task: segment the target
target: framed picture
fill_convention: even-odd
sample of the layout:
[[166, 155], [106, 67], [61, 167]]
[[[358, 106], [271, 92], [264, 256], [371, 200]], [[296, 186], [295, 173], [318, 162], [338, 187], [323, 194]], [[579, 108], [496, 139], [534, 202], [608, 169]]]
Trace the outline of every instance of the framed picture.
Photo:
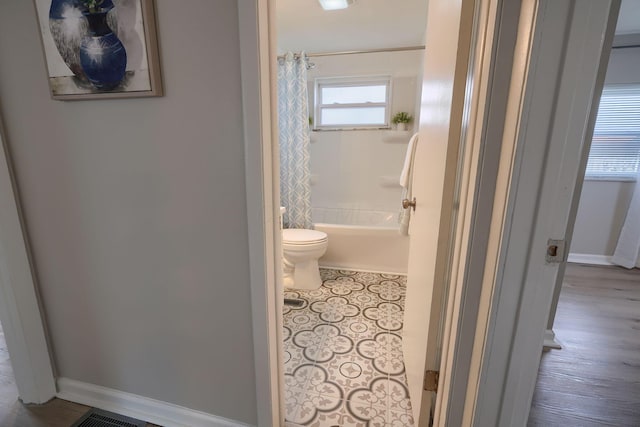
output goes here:
[[153, 0], [34, 0], [37, 12], [41, 36], [47, 67], [50, 90], [53, 100], [77, 100], [107, 98], [162, 96], [162, 91]]

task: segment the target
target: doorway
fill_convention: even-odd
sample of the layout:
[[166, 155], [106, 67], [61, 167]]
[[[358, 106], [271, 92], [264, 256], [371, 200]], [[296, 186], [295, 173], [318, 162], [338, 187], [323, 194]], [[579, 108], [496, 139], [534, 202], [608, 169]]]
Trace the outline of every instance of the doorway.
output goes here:
[[[473, 120], [467, 121], [470, 108], [478, 108], [479, 100], [470, 98], [479, 94], [469, 89], [476, 76], [477, 69], [470, 64], [470, 50], [476, 47], [476, 36], [488, 27], [472, 25], [480, 10], [475, 2], [453, 5], [446, 2], [430, 2], [429, 7], [435, 8], [427, 25], [426, 46], [430, 53], [428, 61], [424, 61], [424, 70], [421, 86], [429, 88], [427, 94], [422, 96], [420, 105], [428, 111], [428, 116], [420, 115], [419, 138], [429, 143], [418, 143], [415, 154], [414, 184], [415, 210], [411, 209], [411, 215], [406, 306], [403, 316], [401, 309], [402, 329], [401, 337], [405, 373], [412, 402], [410, 413], [405, 402], [395, 408], [404, 410], [405, 420], [412, 414], [420, 425], [427, 425], [433, 414], [434, 392], [423, 387], [426, 370], [438, 370], [440, 354], [438, 335], [447, 322], [441, 320], [453, 255], [464, 244], [465, 236], [454, 241], [456, 227], [472, 215], [472, 204], [465, 205], [468, 210], [456, 210], [463, 187], [468, 193], [464, 193], [465, 202], [471, 201], [476, 182], [469, 187], [460, 184], [462, 174], [476, 176], [472, 171], [477, 166], [468, 159], [478, 148], [465, 146], [467, 128]], [[312, 366], [301, 380], [292, 380], [291, 407], [297, 422], [312, 423], [325, 412], [315, 406], [308, 410], [295, 399], [308, 393], [299, 390], [314, 385], [313, 367], [318, 365], [318, 359], [306, 364]], [[327, 335], [316, 336], [306, 330], [293, 332], [285, 329], [284, 339], [293, 339], [294, 333], [302, 332], [315, 340], [305, 339], [306, 348], [293, 351], [303, 352], [310, 347], [314, 347], [308, 353], [317, 357], [317, 346], [327, 342]], [[330, 386], [335, 392], [334, 402], [340, 401], [349, 406], [349, 396], [355, 396], [360, 389], [342, 394], [338, 387]], [[303, 306], [327, 306], [326, 301], [305, 301], [304, 295], [291, 294], [292, 299], [300, 299]], [[378, 405], [388, 413], [392, 403], [386, 395]], [[327, 383], [327, 372], [317, 372], [317, 378], [321, 385]], [[313, 119], [314, 126], [328, 124], [316, 115]], [[329, 279], [347, 281], [352, 270], [343, 276]], [[395, 311], [389, 301], [382, 301], [387, 311]], [[320, 402], [324, 396], [316, 390], [311, 391]], [[338, 404], [325, 399], [329, 406], [327, 413]], [[392, 373], [378, 372], [387, 377], [387, 390]], [[337, 76], [328, 76], [329, 83], [336, 83]], [[321, 104], [313, 106], [316, 112], [325, 107]], [[306, 52], [312, 62], [317, 62], [312, 53]], [[343, 340], [346, 348], [353, 348], [353, 344]], [[298, 419], [301, 414], [310, 416], [309, 420]], [[318, 93], [320, 84], [316, 82], [313, 93]], [[391, 330], [388, 325], [384, 335], [391, 336]], [[366, 148], [358, 152], [361, 157], [367, 154]], [[290, 351], [285, 357], [289, 360], [294, 360]], [[342, 301], [341, 312], [349, 302]], [[290, 371], [288, 379], [299, 372]], [[485, 9], [483, 19], [491, 15]], [[384, 343], [377, 343], [378, 347], [389, 347]], [[473, 110], [478, 114], [483, 114], [483, 109]], [[364, 285], [368, 289], [379, 284]], [[293, 53], [284, 56], [296, 59]], [[304, 54], [300, 52], [297, 59], [303, 58]], [[383, 270], [382, 274], [396, 273]], [[396, 281], [392, 286], [403, 285]], [[347, 317], [342, 311], [339, 317]], [[401, 397], [408, 393], [396, 393]], [[326, 333], [332, 328], [324, 327]], [[354, 415], [346, 409], [348, 416]], [[369, 413], [377, 413], [369, 408]], [[379, 279], [391, 279], [383, 276]]]
[[[357, 2], [338, 10], [325, 10], [319, 1], [276, 0], [276, 13], [279, 66], [285, 68], [285, 61], [304, 62], [308, 98], [310, 177], [294, 176], [293, 181], [309, 179], [312, 228], [328, 235], [328, 249], [319, 261], [322, 285], [314, 289], [304, 289], [306, 284], [296, 283], [284, 289], [284, 395], [285, 420], [293, 425], [336, 425], [385, 424], [414, 425], [402, 348], [409, 242], [407, 233], [400, 233], [398, 221], [403, 190], [399, 182], [410, 140], [418, 130], [427, 2], [414, 0], [400, 6], [385, 2]], [[281, 203], [286, 209], [284, 223], [286, 228], [304, 228], [291, 213], [303, 202], [281, 192]], [[281, 163], [280, 188], [288, 186], [289, 171], [281, 172], [289, 163], [288, 134], [280, 134]], [[297, 114], [280, 108], [280, 116]], [[409, 123], [393, 123], [400, 117]], [[289, 300], [301, 305], [286, 305]]]
[[[503, 398], [495, 399], [495, 393], [481, 393], [486, 389], [493, 390], [494, 383], [503, 381], [510, 372], [498, 372], [494, 375], [486, 375], [485, 366], [496, 367], [504, 371], [505, 364], [491, 364], [493, 356], [506, 357], [502, 349], [507, 340], [496, 342], [488, 341], [485, 348], [482, 344], [485, 338], [482, 329], [485, 325], [491, 333], [494, 329], [494, 321], [504, 326], [504, 315], [509, 316], [514, 307], [507, 301], [492, 311], [487, 297], [509, 298], [522, 289], [509, 288], [493, 294], [494, 284], [489, 282], [504, 260], [504, 254], [500, 244], [505, 227], [514, 227], [510, 222], [505, 223], [504, 214], [512, 211], [514, 201], [508, 198], [510, 178], [523, 176], [519, 170], [512, 171], [515, 150], [518, 146], [518, 107], [507, 110], [512, 101], [520, 107], [528, 77], [527, 73], [529, 65], [526, 55], [519, 55], [514, 59], [514, 41], [519, 33], [524, 35], [522, 45], [518, 45], [519, 51], [527, 52], [530, 47], [531, 28], [524, 28], [520, 32], [517, 23], [520, 13], [520, 5], [515, 3], [503, 4], [504, 9], [494, 10], [491, 2], [472, 4], [472, 10], [465, 15], [459, 10], [454, 11], [455, 37], [434, 36], [441, 46], [444, 42], [454, 44], [440, 50], [435, 42], [430, 52], [433, 57], [429, 65], [459, 64], [456, 56], [459, 28], [475, 29], [474, 25], [460, 25], [460, 17], [464, 16], [479, 27], [474, 35], [465, 34], [467, 46], [471, 45], [473, 51], [481, 50], [473, 64], [466, 62], [459, 68], [440, 69], [441, 74], [436, 76], [436, 70], [432, 70], [434, 79], [431, 83], [440, 82], [442, 86], [431, 86], [439, 95], [448, 94], [447, 89], [456, 88], [454, 81], [465, 80], [475, 84], [470, 88], [463, 85], [456, 89], [473, 92], [470, 114], [463, 117], [469, 126], [466, 139], [475, 143], [465, 147], [466, 171], [466, 178], [459, 204], [466, 209], [460, 224], [460, 238], [451, 252], [455, 255], [454, 274], [455, 291], [450, 293], [452, 304], [448, 306], [446, 319], [451, 323], [442, 346], [447, 350], [447, 356], [443, 361], [439, 384], [444, 386], [444, 393], [437, 393], [435, 416], [442, 423], [453, 412], [461, 417], [476, 414], [480, 417], [496, 415], [493, 406], [502, 404]], [[259, 151], [249, 149], [248, 165], [263, 165], [270, 175], [263, 180], [249, 180], [248, 194], [260, 197], [248, 199], [249, 211], [251, 206], [258, 207], [255, 211], [266, 212], [263, 223], [260, 218], [250, 224], [262, 224], [267, 230], [254, 236], [265, 236], [269, 245], [269, 232], [274, 241], [278, 240], [280, 230], [268, 228], [275, 224], [274, 217], [279, 204], [278, 192], [270, 180], [278, 166], [269, 141]], [[278, 287], [278, 282], [274, 281], [267, 289], [267, 296], [254, 299], [254, 324], [257, 330], [266, 330], [271, 334], [275, 329], [264, 328], [260, 322], [261, 318], [278, 325], [281, 313], [270, 309], [281, 304], [281, 291]], [[427, 32], [437, 29], [445, 33], [450, 30], [443, 18], [448, 15], [442, 12], [452, 3], [432, 1], [428, 6], [437, 8], [428, 16], [436, 23], [427, 26]], [[257, 259], [267, 259], [267, 268], [275, 267], [275, 277], [278, 273], [277, 257], [269, 258], [269, 251], [276, 255], [278, 247], [265, 249], [266, 255], [258, 250], [263, 240], [255, 239], [258, 244], [250, 246]], [[433, 97], [432, 112], [439, 112], [438, 119], [452, 119], [442, 110], [452, 108], [451, 98]], [[438, 136], [429, 141], [449, 141], [451, 129], [463, 129], [444, 120], [438, 123]], [[441, 209], [429, 204], [431, 200], [419, 197], [416, 212], [440, 215]], [[271, 39], [273, 58], [260, 55], [261, 66], [273, 60], [276, 51], [273, 34], [269, 37], [264, 26], [258, 26], [262, 41]], [[525, 2], [527, 7], [523, 12], [524, 26], [536, 22], [535, 2]], [[430, 176], [436, 177], [445, 165], [447, 157], [445, 148], [436, 159]], [[267, 120], [267, 124], [257, 129], [251, 125], [248, 130], [261, 141], [259, 131], [267, 129], [276, 141], [277, 136], [271, 121]], [[266, 355], [277, 355], [282, 336], [276, 338], [273, 332]], [[274, 112], [277, 108], [274, 97], [267, 99], [258, 95], [263, 107], [268, 104]], [[263, 384], [275, 384], [273, 378], [279, 378], [272, 365], [265, 363], [269, 368], [259, 372], [268, 372], [273, 380]], [[533, 208], [527, 206], [526, 212], [535, 212], [535, 199], [519, 197], [518, 202], [533, 202]], [[536, 174], [542, 170], [536, 160], [526, 165]], [[508, 276], [512, 273], [520, 274], [519, 268], [527, 264], [523, 262], [510, 264], [518, 271], [500, 274]], [[509, 87], [503, 83], [509, 80], [512, 73], [511, 64], [518, 79]], [[269, 109], [249, 105], [248, 107], [267, 114], [254, 116], [269, 117]], [[525, 223], [523, 229], [530, 232], [529, 215], [525, 215], [521, 218]], [[425, 256], [434, 272], [436, 257]], [[271, 388], [272, 402], [284, 403]], [[561, 37], [566, 35], [565, 22], [552, 22], [562, 28]], [[527, 251], [510, 252], [506, 255], [519, 257]], [[520, 239], [520, 246], [532, 244], [530, 239]], [[264, 294], [264, 289], [257, 285], [255, 289], [257, 296]], [[482, 354], [492, 348], [497, 350], [484, 359]], [[435, 244], [420, 255], [433, 254]], [[550, 103], [544, 101], [541, 105], [542, 110], [548, 111]], [[257, 8], [263, 19], [269, 10]], [[538, 178], [522, 181], [528, 184], [537, 184]], [[474, 387], [479, 378], [486, 379], [479, 388]], [[455, 105], [456, 111], [468, 113], [462, 106]], [[264, 206], [251, 200], [261, 200], [263, 196], [266, 201]], [[492, 69], [496, 62], [509, 65]], [[424, 393], [422, 403], [429, 400], [431, 395]], [[270, 93], [275, 93], [275, 86], [272, 78]], [[516, 405], [505, 404], [504, 408], [515, 409]], [[520, 416], [527, 411], [518, 410], [513, 414]], [[266, 308], [261, 306], [262, 301], [268, 301]], [[527, 315], [533, 307], [526, 305]], [[491, 397], [491, 401], [484, 401], [483, 396]], [[501, 282], [495, 285], [497, 289], [505, 278], [501, 276]], [[478, 403], [476, 408], [467, 408], [474, 403]], [[431, 235], [438, 236], [438, 227]], [[537, 247], [540, 243], [538, 238], [533, 244]], [[429, 35], [427, 35], [427, 49], [429, 49]], [[491, 269], [484, 271], [485, 263]], [[559, 15], [551, 13], [549, 19]], [[268, 293], [270, 289], [276, 290], [273, 294]], [[515, 328], [512, 321], [508, 328]], [[588, 98], [590, 94], [579, 93]], [[260, 48], [260, 53], [269, 51]], [[245, 58], [248, 63], [253, 58]], [[434, 125], [433, 115], [430, 125]], [[434, 184], [434, 188], [444, 188]], [[430, 327], [438, 322], [430, 322]], [[458, 101], [466, 99], [463, 95]], [[445, 27], [438, 27], [438, 22]], [[264, 359], [257, 358], [257, 363]], [[465, 410], [465, 399], [468, 404]]]

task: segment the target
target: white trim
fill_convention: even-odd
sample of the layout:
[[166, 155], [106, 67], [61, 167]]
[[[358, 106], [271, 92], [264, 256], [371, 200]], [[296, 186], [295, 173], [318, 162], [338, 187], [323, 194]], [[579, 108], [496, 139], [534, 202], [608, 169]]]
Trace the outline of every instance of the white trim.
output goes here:
[[612, 266], [616, 264], [611, 262], [612, 256], [605, 255], [587, 254], [574, 253], [570, 253], [568, 256], [567, 262], [572, 263], [580, 264], [597, 265]]
[[59, 378], [57, 382], [59, 390], [57, 397], [61, 399], [70, 401], [135, 418], [167, 427], [181, 427], [185, 426], [196, 427], [247, 427], [247, 424], [161, 401], [137, 395], [65, 378]]
[[501, 152], [501, 140], [505, 122], [514, 109], [507, 109], [507, 100], [510, 89], [508, 83], [511, 73], [510, 65], [514, 60], [514, 43], [517, 32], [517, 20], [513, 23], [513, 18], [518, 16], [519, 2], [497, 2], [489, 0], [477, 3], [476, 17], [477, 35], [474, 41], [476, 55], [471, 66], [473, 71], [473, 87], [478, 101], [472, 106], [466, 139], [468, 148], [467, 162], [474, 166], [463, 181], [464, 185], [460, 199], [460, 240], [453, 264], [452, 285], [447, 306], [450, 328], [445, 330], [443, 340], [443, 358], [441, 366], [442, 389], [436, 402], [435, 425], [469, 425], [471, 421], [463, 419], [466, 408], [474, 408], [476, 396], [466, 392], [470, 384], [475, 384], [477, 374], [474, 369], [478, 362], [471, 358], [479, 344], [475, 338], [477, 329], [482, 329], [483, 323], [478, 321], [478, 313], [485, 309], [486, 297], [480, 285], [485, 269], [485, 259], [495, 244], [495, 237], [489, 233], [494, 222], [493, 211], [500, 207], [493, 202], [493, 194], [503, 188], [508, 173], [503, 166], [508, 160], [508, 156]]
[[275, 21], [274, 1], [240, 0], [238, 4], [243, 102], [246, 189], [247, 195], [247, 221], [249, 240], [252, 316], [258, 426], [276, 426], [284, 423], [282, 356], [280, 349], [282, 340], [282, 271], [275, 266], [281, 265], [280, 253], [276, 248], [280, 247], [279, 210], [279, 184], [272, 171], [278, 170], [277, 129], [272, 129], [272, 112], [277, 112], [275, 85], [276, 54], [274, 29], [268, 24]]
[[44, 403], [55, 396], [55, 383], [44, 323], [40, 310], [35, 275], [32, 269], [27, 239], [23, 227], [17, 193], [14, 185], [10, 162], [5, 147], [3, 130], [0, 126], [0, 317], [20, 398], [25, 403]]
[[545, 349], [562, 349], [562, 345], [561, 344], [556, 338], [556, 336], [553, 330], [549, 329], [548, 328], [545, 332], [544, 336], [543, 347]]

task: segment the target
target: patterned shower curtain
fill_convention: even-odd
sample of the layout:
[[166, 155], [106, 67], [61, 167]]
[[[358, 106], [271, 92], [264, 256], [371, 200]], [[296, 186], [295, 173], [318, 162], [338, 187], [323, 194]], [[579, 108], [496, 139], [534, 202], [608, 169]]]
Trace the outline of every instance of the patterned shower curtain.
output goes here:
[[297, 55], [289, 52], [279, 61], [278, 76], [278, 104], [279, 126], [280, 164], [280, 186], [281, 204], [287, 209], [284, 218], [284, 227], [289, 228], [311, 228], [310, 158], [310, 146], [307, 82], [307, 63], [304, 53]]

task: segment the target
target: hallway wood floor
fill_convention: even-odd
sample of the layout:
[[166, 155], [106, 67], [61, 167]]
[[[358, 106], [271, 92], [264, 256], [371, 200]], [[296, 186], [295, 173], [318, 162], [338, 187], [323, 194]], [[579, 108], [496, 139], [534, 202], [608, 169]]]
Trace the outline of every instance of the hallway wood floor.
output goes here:
[[18, 399], [18, 392], [3, 333], [0, 328], [0, 427], [68, 427], [90, 409], [85, 406], [57, 399], [52, 400], [43, 405], [23, 405]]
[[557, 338], [563, 346], [563, 350], [552, 350], [543, 354], [528, 425], [533, 426], [593, 427], [598, 426], [640, 426], [640, 269], [628, 270], [618, 267], [605, 267], [568, 264], [554, 326]]

